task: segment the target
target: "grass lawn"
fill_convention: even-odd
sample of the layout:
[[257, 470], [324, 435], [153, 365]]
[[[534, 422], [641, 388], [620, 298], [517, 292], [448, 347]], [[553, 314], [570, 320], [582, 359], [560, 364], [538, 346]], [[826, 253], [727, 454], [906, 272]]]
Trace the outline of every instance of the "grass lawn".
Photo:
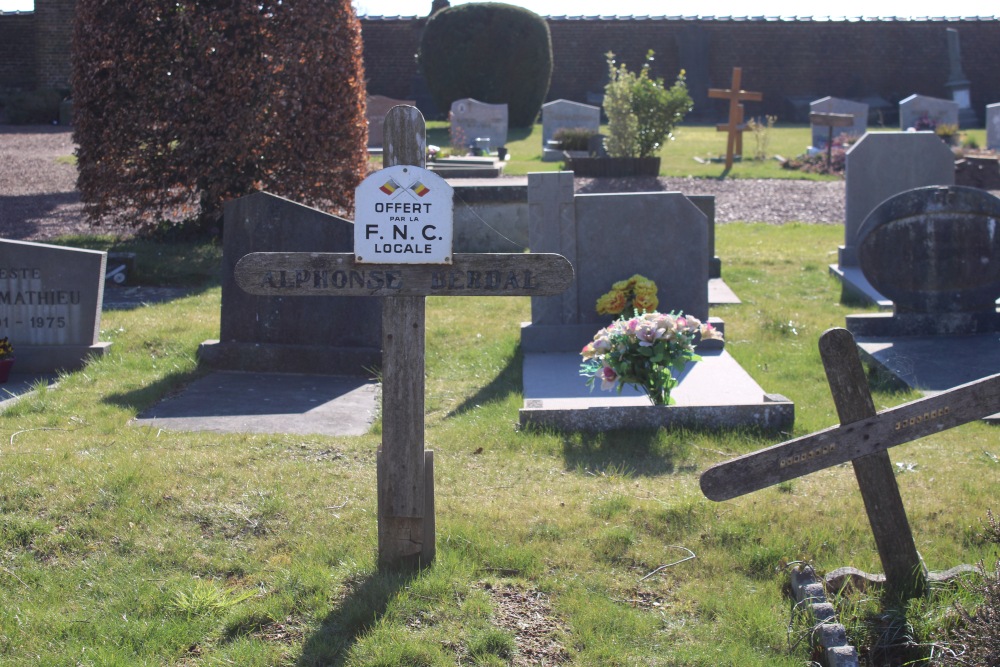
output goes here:
[[[726, 134], [717, 131], [714, 125], [682, 125], [674, 132], [674, 140], [668, 142], [661, 150], [661, 176], [678, 177], [721, 178], [725, 168], [724, 163], [707, 161], [713, 158], [725, 158]], [[766, 135], [766, 146], [759, 148], [769, 158], [735, 163], [727, 178], [781, 178], [819, 180], [835, 180], [840, 178], [784, 169], [775, 157], [793, 158], [804, 154], [811, 141], [811, 128], [807, 125], [790, 126], [778, 122]], [[507, 175], [521, 175], [537, 171], [555, 171], [561, 168], [561, 162], [542, 162], [542, 126], [537, 124], [529, 128], [509, 128], [507, 146], [511, 156], [503, 172]], [[449, 145], [448, 122], [430, 120], [427, 124], [427, 142], [444, 148]], [[985, 129], [974, 129], [963, 132], [965, 140], [974, 140], [980, 146], [986, 146]], [[757, 141], [750, 131], [744, 134], [744, 151], [749, 157], [758, 151]], [[708, 162], [697, 162], [695, 157]]]
[[[809, 561], [821, 572], [846, 565], [881, 571], [851, 467], [839, 466], [728, 502], [715, 504], [701, 496], [697, 477], [707, 466], [776, 442], [749, 432], [642, 431], [583, 435], [519, 430], [515, 424], [522, 398], [518, 323], [531, 318], [528, 298], [428, 298], [426, 444], [436, 451], [437, 561], [414, 576], [376, 571], [375, 455], [380, 436], [336, 437], [173, 432], [128, 424], [138, 412], [199, 375], [194, 352], [201, 341], [219, 336], [220, 289], [210, 278], [204, 291], [171, 303], [104, 313], [100, 340], [114, 343], [108, 355], [0, 413], [0, 660], [3, 665], [291, 665], [396, 666], [507, 665], [531, 655], [561, 658], [574, 665], [802, 666], [810, 659], [808, 628], [785, 595], [789, 563]], [[719, 225], [716, 243], [726, 281], [744, 301], [713, 310], [726, 320], [727, 348], [766, 391], [784, 394], [796, 404], [795, 437], [838, 422], [817, 349], [818, 336], [858, 309], [840, 305], [838, 285], [826, 270], [844, 233], [839, 226], [737, 224]], [[1000, 449], [995, 428], [976, 422], [891, 450], [918, 549], [932, 571], [998, 557], [999, 544], [988, 536], [984, 519], [1000, 493]], [[962, 587], [940, 589], [902, 612], [915, 642], [942, 641], [938, 628], [954, 623], [951, 601], [972, 599]], [[211, 277], [220, 249], [196, 245], [168, 251], [163, 245], [133, 242], [141, 265], [160, 254], [162, 282], [178, 282], [177, 257], [190, 257], [199, 275]], [[879, 410], [915, 396], [876, 385], [873, 396]], [[852, 629], [860, 638], [869, 626], [859, 621]]]

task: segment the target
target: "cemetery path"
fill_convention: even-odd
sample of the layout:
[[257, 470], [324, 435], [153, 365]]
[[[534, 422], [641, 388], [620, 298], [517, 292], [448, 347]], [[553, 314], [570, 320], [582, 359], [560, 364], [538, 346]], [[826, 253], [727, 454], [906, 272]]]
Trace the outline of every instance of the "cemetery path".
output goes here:
[[[10, 239], [42, 241], [66, 234], [87, 234], [96, 231], [86, 222], [76, 186], [76, 169], [72, 157], [75, 149], [71, 130], [63, 126], [8, 126], [0, 126], [0, 236]], [[716, 196], [716, 222], [750, 221], [782, 224], [794, 221], [827, 224], [842, 224], [844, 217], [844, 183], [791, 180], [652, 178], [581, 179], [576, 180], [576, 192], [581, 193], [646, 191], [654, 190], [680, 191], [686, 194], [708, 194]]]

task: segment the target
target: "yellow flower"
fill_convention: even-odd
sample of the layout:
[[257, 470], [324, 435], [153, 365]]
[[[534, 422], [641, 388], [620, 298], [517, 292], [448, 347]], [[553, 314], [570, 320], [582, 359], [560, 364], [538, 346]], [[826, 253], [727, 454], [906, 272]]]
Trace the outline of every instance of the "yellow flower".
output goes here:
[[601, 296], [597, 301], [596, 306], [597, 314], [612, 314], [610, 315], [620, 314], [624, 309], [627, 303], [627, 298], [623, 292], [617, 290], [613, 290]]
[[633, 301], [634, 310], [649, 312], [655, 311], [658, 305], [658, 300], [654, 293], [641, 293], [637, 291]]

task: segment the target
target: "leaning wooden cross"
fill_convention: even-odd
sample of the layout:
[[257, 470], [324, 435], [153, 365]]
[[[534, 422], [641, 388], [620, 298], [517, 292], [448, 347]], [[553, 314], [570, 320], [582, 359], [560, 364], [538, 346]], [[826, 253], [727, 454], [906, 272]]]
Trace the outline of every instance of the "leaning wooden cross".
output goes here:
[[418, 109], [409, 105], [391, 108], [384, 124], [384, 168], [365, 179], [356, 190], [355, 253], [253, 253], [242, 257], [236, 267], [236, 280], [242, 289], [255, 295], [296, 297], [325, 295], [382, 297], [382, 445], [377, 457], [378, 560], [381, 567], [410, 568], [429, 563], [434, 557], [433, 452], [424, 450], [424, 379], [425, 297], [429, 295], [476, 296], [539, 296], [559, 294], [573, 282], [573, 265], [559, 254], [452, 254], [452, 189], [443, 178], [425, 169], [425, 122]]
[[701, 489], [710, 500], [723, 501], [841, 463], [852, 462], [885, 573], [887, 587], [892, 594], [906, 598], [918, 596], [925, 590], [927, 578], [922, 562], [916, 550], [887, 451], [891, 447], [997, 413], [1000, 409], [1000, 373], [956, 387], [948, 391], [876, 413], [853, 337], [846, 329], [830, 329], [820, 338], [820, 350], [841, 425], [782, 443], [709, 468], [701, 477]]
[[745, 129], [743, 122], [743, 112], [742, 101], [762, 101], [762, 93], [741, 90], [741, 80], [742, 72], [741, 68], [735, 67], [732, 74], [732, 81], [730, 89], [709, 89], [708, 93], [710, 98], [728, 99], [729, 103], [728, 124], [717, 126], [718, 131], [728, 131], [727, 141], [726, 166], [727, 171], [732, 168], [734, 155], [737, 143], [740, 145], [740, 153], [742, 153], [742, 133]]

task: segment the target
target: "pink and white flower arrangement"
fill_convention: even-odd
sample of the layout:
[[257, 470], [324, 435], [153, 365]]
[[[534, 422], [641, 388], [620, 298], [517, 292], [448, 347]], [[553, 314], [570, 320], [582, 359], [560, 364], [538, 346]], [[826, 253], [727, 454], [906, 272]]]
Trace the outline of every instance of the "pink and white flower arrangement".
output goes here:
[[673, 373], [682, 371], [688, 362], [700, 361], [701, 357], [693, 351], [698, 340], [722, 339], [722, 334], [709, 324], [682, 313], [669, 313], [649, 312], [640, 314], [636, 311], [632, 318], [623, 316], [595, 334], [594, 339], [583, 348], [580, 374], [587, 378], [587, 385], [592, 387], [598, 379], [602, 390], [617, 389], [620, 394], [625, 384], [641, 388], [655, 405], [671, 405], [674, 401], [670, 395], [679, 382]]

